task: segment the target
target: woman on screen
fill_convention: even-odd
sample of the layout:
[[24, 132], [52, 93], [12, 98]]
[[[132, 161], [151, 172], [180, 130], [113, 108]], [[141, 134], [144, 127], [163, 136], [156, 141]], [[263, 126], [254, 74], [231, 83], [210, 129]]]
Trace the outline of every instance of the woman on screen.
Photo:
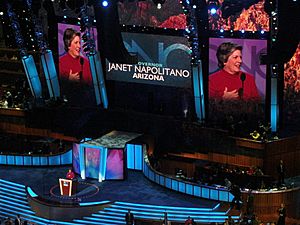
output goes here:
[[67, 97], [68, 101], [72, 104], [83, 104], [89, 102], [91, 92], [90, 92], [92, 85], [92, 79], [89, 62], [85, 57], [81, 56], [81, 34], [72, 28], [68, 28], [64, 31], [63, 40], [65, 52], [59, 59], [59, 75], [62, 87], [62, 93]]
[[234, 100], [259, 101], [260, 97], [255, 82], [254, 76], [241, 71], [242, 59], [242, 46], [229, 42], [224, 42], [218, 47], [216, 55], [218, 60], [218, 65], [220, 68], [220, 70], [214, 73], [209, 76], [209, 98], [219, 100]]

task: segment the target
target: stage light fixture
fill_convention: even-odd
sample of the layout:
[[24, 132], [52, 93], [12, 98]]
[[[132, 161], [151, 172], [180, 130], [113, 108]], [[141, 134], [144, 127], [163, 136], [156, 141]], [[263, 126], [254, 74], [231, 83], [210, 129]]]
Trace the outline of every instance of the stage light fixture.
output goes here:
[[208, 10], [209, 10], [211, 15], [212, 15], [216, 14], [218, 7], [219, 9], [219, 4], [218, 0], [210, 0], [207, 2]]
[[103, 2], [102, 0], [102, 5], [103, 7], [107, 7], [109, 5], [108, 1], [104, 0]]
[[157, 9], [161, 9], [162, 6], [165, 2], [165, 0], [153, 0], [153, 2], [157, 7]]

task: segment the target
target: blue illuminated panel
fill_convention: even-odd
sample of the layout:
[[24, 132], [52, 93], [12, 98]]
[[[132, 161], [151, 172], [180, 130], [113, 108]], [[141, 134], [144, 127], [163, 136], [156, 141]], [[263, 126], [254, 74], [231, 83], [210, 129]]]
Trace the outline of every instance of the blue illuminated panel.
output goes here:
[[72, 164], [72, 150], [69, 150], [69, 151], [61, 155], [61, 164]]
[[7, 164], [12, 165], [16, 164], [15, 163], [15, 159], [14, 156], [7, 156]]
[[149, 168], [147, 164], [145, 162], [144, 166], [145, 164], [144, 169], [144, 173], [148, 178], [149, 176]]
[[134, 156], [135, 158], [134, 151], [134, 145], [132, 144], [128, 144], [126, 145], [127, 155], [127, 168], [130, 169], [134, 169], [135, 163]]
[[40, 161], [40, 157], [33, 157], [33, 165], [41, 165]]
[[155, 182], [159, 184], [160, 178], [160, 177], [157, 173], [155, 177]]
[[60, 165], [60, 157], [58, 154], [57, 156], [53, 156], [49, 157], [49, 165]]
[[228, 201], [228, 192], [227, 191], [223, 191], [219, 190], [219, 200], [222, 201]]
[[171, 189], [171, 179], [170, 178], [166, 178], [165, 181], [165, 186]]
[[202, 187], [202, 197], [205, 198], [209, 198], [210, 197], [209, 194], [209, 189], [207, 188]]
[[7, 162], [6, 155], [0, 155], [0, 163], [3, 164], [7, 164]]
[[193, 195], [193, 185], [189, 184], [186, 184], [186, 193], [192, 195]]
[[179, 191], [185, 193], [186, 189], [185, 191], [185, 183], [181, 182], [179, 182]]
[[134, 169], [138, 170], [142, 170], [142, 163], [143, 159], [142, 154], [143, 156], [142, 151], [142, 145], [135, 145], [135, 167]]
[[24, 165], [28, 166], [26, 165], [32, 165], [32, 157], [30, 156], [24, 156]]
[[165, 177], [161, 176], [160, 177], [159, 184], [164, 186], [165, 184]]
[[149, 171], [149, 179], [153, 181], [154, 181], [154, 172], [150, 170]]
[[24, 163], [24, 161], [23, 156], [15, 156], [15, 164], [18, 165], [23, 165]]
[[202, 197], [201, 194], [201, 188], [197, 186], [194, 186], [194, 196]]
[[40, 157], [40, 165], [48, 165], [48, 158], [46, 157]]
[[210, 199], [218, 200], [218, 190], [214, 189], [210, 189]]
[[229, 202], [233, 202], [232, 201], [234, 197], [230, 192], [229, 194]]
[[176, 180], [172, 180], [172, 189], [178, 191], [178, 181]]

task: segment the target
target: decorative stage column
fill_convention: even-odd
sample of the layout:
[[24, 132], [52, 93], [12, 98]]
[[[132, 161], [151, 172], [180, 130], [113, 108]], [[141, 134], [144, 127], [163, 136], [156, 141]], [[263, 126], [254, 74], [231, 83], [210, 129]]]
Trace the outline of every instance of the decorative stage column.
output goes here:
[[58, 78], [54, 62], [52, 52], [51, 50], [47, 49], [46, 51], [41, 54], [41, 59], [42, 65], [46, 80], [50, 98], [54, 98], [55, 99], [59, 97], [60, 97], [60, 90]]
[[103, 72], [102, 66], [99, 54], [98, 52], [95, 52], [87, 54], [88, 60], [89, 58], [91, 72], [93, 80], [93, 84], [95, 92], [96, 101], [97, 105], [99, 105], [103, 102], [103, 106], [106, 110], [108, 107], [108, 101]]
[[107, 153], [108, 149], [105, 147], [100, 147], [100, 156], [99, 173], [99, 182], [103, 182], [101, 181], [105, 180], [106, 171], [107, 157]]
[[203, 78], [202, 63], [200, 59], [197, 64], [192, 64], [192, 71], [193, 81], [194, 97], [196, 114], [199, 120], [202, 121], [205, 119], [205, 104], [204, 95]]
[[272, 132], [277, 132], [278, 126], [279, 111], [278, 94], [278, 81], [277, 66], [279, 65], [271, 65], [271, 105], [270, 115], [271, 129]]
[[41, 84], [34, 60], [32, 55], [27, 55], [22, 57], [22, 61], [27, 78], [32, 94], [34, 97], [35, 98], [42, 98], [42, 88]]

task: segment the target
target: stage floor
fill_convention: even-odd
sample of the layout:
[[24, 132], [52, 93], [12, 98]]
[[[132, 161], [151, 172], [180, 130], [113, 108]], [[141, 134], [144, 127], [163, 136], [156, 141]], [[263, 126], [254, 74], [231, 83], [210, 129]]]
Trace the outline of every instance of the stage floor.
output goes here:
[[[86, 187], [81, 187], [79, 191], [81, 196], [87, 196], [76, 199], [81, 202], [88, 202], [109, 200], [110, 201], [123, 201], [127, 202], [148, 204], [168, 206], [195, 207], [213, 207], [218, 203], [215, 201], [207, 200], [193, 197], [170, 190], [153, 183], [144, 177], [142, 172], [129, 170], [127, 178], [124, 180], [98, 182], [97, 180], [91, 179], [84, 180], [86, 183], [91, 184]], [[39, 196], [54, 200], [60, 200], [55, 196], [58, 192], [58, 178], [64, 178], [69, 168], [69, 167], [47, 167], [42, 168], [22, 167], [0, 166], [0, 178], [21, 184], [30, 186]], [[99, 188], [99, 191], [95, 193], [94, 188]], [[51, 194], [51, 189], [55, 195]]]

